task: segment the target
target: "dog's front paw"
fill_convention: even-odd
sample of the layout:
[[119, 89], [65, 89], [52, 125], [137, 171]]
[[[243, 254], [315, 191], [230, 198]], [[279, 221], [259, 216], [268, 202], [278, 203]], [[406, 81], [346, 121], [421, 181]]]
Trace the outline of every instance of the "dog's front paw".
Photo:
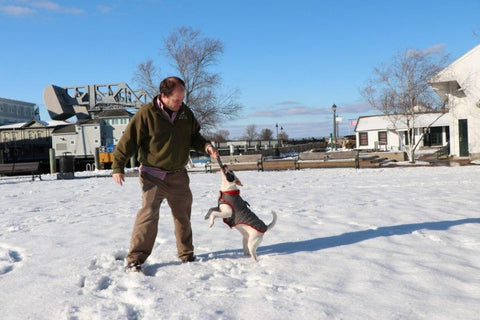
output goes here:
[[212, 228], [214, 224], [215, 218], [215, 216], [212, 216], [210, 219], [209, 228]]
[[208, 220], [209, 219], [211, 215], [214, 210], [218, 210], [218, 207], [212, 207], [214, 208], [210, 208], [206, 215], [205, 214], [204, 220]]

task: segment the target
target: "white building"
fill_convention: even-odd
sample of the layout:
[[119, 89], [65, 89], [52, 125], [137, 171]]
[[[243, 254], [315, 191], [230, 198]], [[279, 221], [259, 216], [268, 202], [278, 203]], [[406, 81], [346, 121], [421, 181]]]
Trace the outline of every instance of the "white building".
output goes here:
[[450, 117], [450, 155], [458, 157], [469, 157], [473, 159], [480, 159], [480, 45], [477, 46], [452, 63], [440, 72], [437, 76], [432, 79], [430, 84], [437, 93], [446, 103], [449, 109]]
[[103, 126], [102, 135], [102, 146], [112, 146], [116, 145], [122, 136], [133, 114], [124, 109], [113, 109], [111, 110], [106, 110], [101, 112], [96, 115], [96, 118], [102, 119], [102, 128]]
[[[375, 116], [363, 116], [359, 117], [355, 128], [356, 136], [356, 149], [371, 150], [398, 151], [405, 151], [402, 146], [407, 144], [407, 124], [404, 117], [400, 117], [394, 120], [392, 116], [379, 115]], [[417, 114], [415, 118], [414, 136], [413, 143], [417, 143], [421, 139], [419, 146], [440, 147], [446, 145], [449, 140], [449, 133], [450, 117], [449, 113], [432, 112]], [[425, 133], [424, 138], [421, 137]]]
[[34, 103], [32, 103], [15, 100], [3, 98], [0, 98], [0, 126], [6, 124], [17, 123], [21, 123], [26, 122], [32, 120], [40, 120], [39, 115], [38, 109]]
[[55, 150], [56, 156], [60, 156], [67, 154], [82, 158], [89, 157], [93, 157], [97, 147], [101, 151], [105, 148], [111, 148], [113, 151], [113, 146], [117, 144], [123, 133], [133, 114], [122, 109], [104, 111], [98, 114], [95, 119], [81, 120], [74, 124], [55, 130], [52, 134], [52, 146]]

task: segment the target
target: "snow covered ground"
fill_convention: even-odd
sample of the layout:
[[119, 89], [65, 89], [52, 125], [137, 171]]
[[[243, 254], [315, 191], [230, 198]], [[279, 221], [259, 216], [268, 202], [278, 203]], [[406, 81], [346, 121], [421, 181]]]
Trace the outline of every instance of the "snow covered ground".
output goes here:
[[460, 167], [409, 167], [374, 169], [321, 169], [273, 172], [237, 172], [243, 183], [242, 194], [256, 213], [268, 223], [271, 219], [270, 211], [275, 210], [279, 217], [276, 227], [266, 234], [259, 250], [260, 260], [257, 264], [242, 255], [240, 234], [218, 220], [211, 230], [203, 217], [208, 209], [216, 204], [220, 182], [219, 174], [192, 173], [190, 177], [194, 200], [192, 221], [198, 262], [181, 264], [177, 261], [171, 214], [167, 205], [162, 205], [158, 238], [152, 255], [147, 261], [145, 275], [124, 273], [123, 268], [134, 218], [141, 201], [138, 178], [128, 178], [124, 187], [117, 186], [110, 177], [91, 177], [86, 173], [76, 173], [75, 180], [56, 180], [55, 175], [43, 175], [43, 181], [30, 182], [29, 177], [0, 178], [0, 319], [314, 319], [480, 319], [480, 168], [476, 166]]

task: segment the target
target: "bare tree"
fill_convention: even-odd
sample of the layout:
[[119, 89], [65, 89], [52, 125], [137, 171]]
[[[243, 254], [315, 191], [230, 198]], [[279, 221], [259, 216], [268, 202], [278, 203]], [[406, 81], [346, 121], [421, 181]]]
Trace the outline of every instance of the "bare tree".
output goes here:
[[216, 142], [224, 142], [228, 140], [230, 133], [228, 130], [219, 130], [215, 132], [212, 137], [212, 140]]
[[289, 138], [288, 134], [284, 131], [283, 130], [279, 133], [278, 138], [278, 139], [283, 141], [287, 141]]
[[152, 60], [148, 60], [147, 62], [138, 64], [135, 74], [133, 79], [140, 87], [146, 91], [148, 95], [152, 98], [158, 94], [159, 88], [159, 82], [157, 85], [155, 82], [159, 77], [158, 73], [154, 65]]
[[271, 129], [265, 128], [266, 129], [262, 129], [260, 135], [260, 139], [265, 140], [271, 140], [273, 136], [273, 131]]
[[402, 148], [407, 151], [409, 162], [415, 162], [415, 151], [424, 135], [415, 143], [414, 132], [416, 120], [421, 112], [438, 111], [444, 106], [428, 83], [444, 68], [448, 60], [448, 55], [444, 54], [442, 49], [436, 50], [407, 50], [396, 55], [390, 65], [382, 65], [373, 69], [373, 77], [362, 90], [362, 94], [374, 108], [380, 111], [388, 118], [397, 134], [401, 135], [399, 128], [407, 128], [406, 135], [406, 142], [402, 139]]
[[[180, 77], [185, 81], [186, 87], [185, 103], [192, 109], [205, 132], [215, 128], [219, 121], [230, 120], [236, 118], [243, 107], [238, 103], [239, 91], [236, 89], [222, 91], [222, 80], [220, 74], [210, 70], [217, 64], [220, 55], [223, 54], [223, 43], [219, 40], [200, 36], [200, 31], [187, 27], [182, 27], [173, 31], [164, 41], [164, 47], [161, 52], [168, 58]], [[157, 78], [157, 72], [151, 60], [144, 63], [139, 64], [134, 80], [146, 90], [154, 95], [158, 93], [158, 85], [153, 85], [161, 80]]]
[[256, 125], [252, 124], [246, 127], [245, 136], [244, 138], [247, 140], [254, 140], [258, 137], [258, 133], [256, 131]]

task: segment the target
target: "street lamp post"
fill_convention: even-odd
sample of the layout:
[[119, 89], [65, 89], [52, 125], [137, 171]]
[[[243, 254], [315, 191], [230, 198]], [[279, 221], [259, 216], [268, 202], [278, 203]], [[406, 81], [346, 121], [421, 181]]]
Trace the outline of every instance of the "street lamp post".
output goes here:
[[280, 156], [279, 145], [278, 127], [278, 124], [277, 122], [275, 126], [276, 128], [276, 141], [277, 139], [276, 143], [275, 152], [275, 156], [279, 157]]
[[337, 107], [334, 103], [332, 107], [333, 113], [333, 138], [334, 148], [336, 151], [337, 147], [336, 145], [337, 141], [337, 133], [336, 116], [336, 111]]

